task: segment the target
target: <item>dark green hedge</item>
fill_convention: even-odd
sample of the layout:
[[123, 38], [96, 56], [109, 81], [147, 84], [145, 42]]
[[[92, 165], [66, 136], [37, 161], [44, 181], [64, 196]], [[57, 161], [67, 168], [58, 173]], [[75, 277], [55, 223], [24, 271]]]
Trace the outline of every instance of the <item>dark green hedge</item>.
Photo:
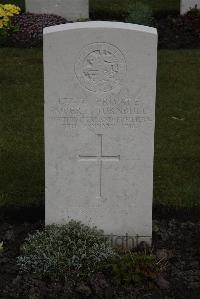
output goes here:
[[[90, 2], [90, 17], [93, 19], [110, 19], [123, 20], [124, 16], [128, 15], [127, 14], [128, 6], [130, 2], [132, 2], [137, 1], [135, 0], [89, 0]], [[158, 17], [163, 15], [175, 13], [179, 13], [180, 9], [180, 0], [137, 0], [138, 1], [142, 1], [147, 3], [152, 7], [154, 14]], [[19, 6], [24, 10], [25, 8], [25, 1], [23, 0], [1, 0], [0, 3], [10, 3], [15, 4]]]

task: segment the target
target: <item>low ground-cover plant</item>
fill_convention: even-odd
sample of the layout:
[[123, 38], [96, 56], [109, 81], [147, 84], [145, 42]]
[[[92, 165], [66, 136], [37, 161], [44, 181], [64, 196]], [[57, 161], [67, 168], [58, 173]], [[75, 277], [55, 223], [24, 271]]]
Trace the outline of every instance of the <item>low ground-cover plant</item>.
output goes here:
[[17, 31], [17, 26], [15, 26], [12, 22], [12, 17], [16, 15], [20, 14], [21, 9], [18, 6], [10, 4], [0, 4], [0, 41], [2, 44], [2, 41], [12, 34], [12, 33]]
[[29, 235], [21, 249], [21, 255], [17, 259], [18, 266], [23, 272], [27, 272], [35, 274], [40, 277], [45, 278], [63, 278], [68, 276], [73, 277], [87, 277], [94, 272], [98, 270], [99, 266], [105, 261], [115, 255], [115, 253], [111, 247], [108, 239], [104, 236], [102, 231], [95, 228], [91, 228], [78, 222], [71, 221], [67, 224], [63, 225], [49, 225], [42, 231], [37, 231], [34, 235]]
[[13, 26], [19, 29], [11, 35], [9, 37], [6, 41], [5, 45], [8, 46], [21, 47], [28, 48], [40, 46], [42, 45], [43, 35], [43, 29], [46, 27], [62, 24], [67, 23], [66, 19], [56, 15], [46, 14], [23, 13], [23, 14], [17, 16], [13, 16], [12, 19], [12, 26]]
[[137, 251], [127, 251], [123, 253], [112, 248], [109, 238], [104, 235], [103, 231], [99, 230], [95, 227], [91, 228], [79, 222], [72, 221], [63, 225], [48, 225], [45, 229], [28, 236], [21, 248], [21, 254], [17, 259], [17, 263], [21, 272], [27, 273], [31, 273], [35, 276], [42, 279], [58, 280], [67, 278], [75, 282], [80, 279], [86, 281], [90, 280], [95, 273], [102, 272], [110, 279], [122, 284], [128, 284], [141, 283], [145, 281], [156, 279], [162, 271], [164, 263], [156, 258], [148, 248]]
[[144, 280], [153, 280], [157, 278], [166, 267], [166, 261], [162, 260], [158, 260], [154, 254], [145, 250], [140, 251], [130, 251], [125, 254], [113, 258], [111, 265], [111, 269], [113, 277], [119, 282], [123, 284], [137, 283], [144, 282]]

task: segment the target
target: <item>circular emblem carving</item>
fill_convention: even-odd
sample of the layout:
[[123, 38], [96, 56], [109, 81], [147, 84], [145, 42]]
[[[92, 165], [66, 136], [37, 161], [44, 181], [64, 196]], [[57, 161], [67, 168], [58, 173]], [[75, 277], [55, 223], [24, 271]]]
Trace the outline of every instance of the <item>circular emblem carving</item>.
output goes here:
[[78, 79], [81, 85], [85, 88], [91, 91], [96, 92], [105, 92], [110, 91], [114, 88], [119, 85], [126, 72], [126, 64], [124, 56], [118, 48], [110, 44], [106, 43], [94, 43], [87, 46], [82, 50], [78, 59], [75, 65], [75, 72]]

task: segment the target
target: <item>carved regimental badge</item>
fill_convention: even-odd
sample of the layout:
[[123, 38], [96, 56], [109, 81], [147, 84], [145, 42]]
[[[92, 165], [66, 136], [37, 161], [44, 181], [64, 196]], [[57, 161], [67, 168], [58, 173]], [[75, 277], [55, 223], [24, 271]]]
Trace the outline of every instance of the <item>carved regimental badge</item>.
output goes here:
[[93, 43], [85, 47], [81, 52], [75, 64], [75, 72], [78, 79], [82, 87], [93, 92], [106, 92], [110, 91], [120, 84], [126, 72], [126, 64], [124, 56], [118, 48], [110, 44], [106, 43]]

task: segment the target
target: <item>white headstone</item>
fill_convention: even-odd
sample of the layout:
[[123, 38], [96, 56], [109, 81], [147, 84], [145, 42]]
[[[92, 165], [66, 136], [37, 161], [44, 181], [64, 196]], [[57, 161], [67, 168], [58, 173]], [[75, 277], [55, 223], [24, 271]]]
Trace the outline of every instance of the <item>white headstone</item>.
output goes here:
[[90, 225], [95, 225], [106, 233], [121, 236], [144, 236], [143, 240], [150, 242], [152, 233], [152, 207], [153, 173], [154, 136], [157, 52], [157, 34], [156, 29], [148, 27], [130, 24], [110, 22], [84, 22], [44, 28], [44, 68], [45, 90], [45, 149], [46, 171], [46, 224], [55, 223], [63, 223], [72, 219], [78, 220]]
[[200, 0], [181, 0], [181, 13], [182, 15], [188, 12], [190, 9], [195, 8], [196, 5], [199, 10], [200, 8]]
[[65, 18], [69, 21], [75, 21], [81, 19], [88, 19], [89, 17], [89, 0], [26, 0], [26, 11], [32, 13], [42, 13], [53, 14], [61, 16]]

